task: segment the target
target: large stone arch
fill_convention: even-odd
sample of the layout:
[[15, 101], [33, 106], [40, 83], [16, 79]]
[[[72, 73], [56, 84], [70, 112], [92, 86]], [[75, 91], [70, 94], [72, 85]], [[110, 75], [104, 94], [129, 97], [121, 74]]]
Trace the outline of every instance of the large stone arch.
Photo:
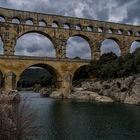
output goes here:
[[140, 39], [135, 39], [137, 40], [132, 41], [129, 49], [129, 52], [132, 53], [138, 48], [140, 48]]
[[41, 31], [37, 30], [30, 30], [25, 32], [24, 32], [17, 35], [16, 39], [16, 43], [14, 48], [14, 52], [15, 52], [17, 45], [17, 40], [20, 39], [20, 38], [25, 36], [26, 35], [34, 34], [38, 35], [42, 35], [42, 38], [43, 36], [45, 40], [46, 38], [46, 44], [47, 42], [47, 38], [50, 43], [51, 45], [52, 43], [51, 47], [54, 51], [53, 55], [54, 53], [54, 57], [56, 57], [57, 53], [56, 55], [56, 46], [54, 38], [51, 36], [51, 34]]
[[[121, 53], [117, 56], [121, 56], [122, 50], [122, 44], [120, 40], [116, 37], [109, 37], [105, 38], [104, 37], [101, 41], [100, 39], [100, 56], [101, 54], [101, 48], [103, 44], [102, 43], [107, 40], [108, 40], [112, 41], [118, 45], [118, 48], [117, 48], [120, 52], [118, 53]], [[115, 48], [117, 46], [111, 46]]]
[[22, 75], [28, 68], [33, 67], [38, 67], [43, 68], [49, 71], [55, 78], [56, 88], [59, 89], [63, 86], [62, 85], [61, 81], [62, 77], [59, 71], [54, 67], [48, 64], [40, 63], [36, 63], [38, 64], [32, 64], [28, 65], [22, 69], [17, 73], [17, 79], [16, 83], [17, 81], [16, 85], [20, 79]]
[[[66, 55], [68, 58], [68, 52], [69, 54], [68, 49], [71, 47], [72, 49], [72, 47], [71, 45], [70, 47], [68, 43], [72, 42], [74, 40], [78, 43], [80, 44], [79, 40], [78, 42], [78, 37], [83, 43], [87, 44], [86, 45], [84, 48], [88, 55], [86, 56], [83, 55], [84, 58], [85, 56], [85, 60], [87, 56], [88, 59], [91, 59], [91, 52], [92, 44], [89, 37], [86, 36], [81, 34], [73, 34], [67, 38], [66, 45], [67, 43], [66, 48]], [[76, 52], [76, 49], [78, 49], [78, 48], [74, 48]], [[90, 48], [85, 48], [88, 47]], [[77, 38], [77, 42], [76, 40]]]

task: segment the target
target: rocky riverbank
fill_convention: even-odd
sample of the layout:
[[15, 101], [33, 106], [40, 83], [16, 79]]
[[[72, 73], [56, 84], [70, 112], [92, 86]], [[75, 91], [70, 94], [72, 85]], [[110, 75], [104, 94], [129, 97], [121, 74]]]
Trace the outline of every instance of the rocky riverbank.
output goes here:
[[[74, 87], [72, 93], [66, 98], [73, 99], [88, 100], [92, 101], [101, 102], [118, 102], [123, 103], [140, 105], [140, 75], [134, 75], [136, 76], [131, 76], [124, 78], [120, 78], [109, 80], [104, 81], [92, 80], [87, 80], [83, 81], [79, 87]], [[57, 98], [63, 98], [62, 93], [54, 91], [50, 95], [50, 97]]]

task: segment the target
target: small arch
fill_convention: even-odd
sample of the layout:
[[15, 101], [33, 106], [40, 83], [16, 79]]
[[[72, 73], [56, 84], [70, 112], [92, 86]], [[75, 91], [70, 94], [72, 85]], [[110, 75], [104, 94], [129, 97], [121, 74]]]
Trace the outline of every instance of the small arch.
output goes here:
[[64, 29], [70, 29], [70, 24], [69, 23], [65, 23], [64, 25]]
[[81, 28], [81, 26], [82, 25], [78, 24], [75, 26], [76, 30], [79, 30], [80, 32]]
[[104, 32], [103, 31], [103, 27], [99, 27], [98, 29], [97, 27], [97, 31], [100, 33]]
[[5, 22], [5, 17], [1, 15], [0, 16], [0, 22]]
[[52, 24], [53, 29], [54, 28], [58, 28], [59, 25], [57, 21], [54, 21]]
[[31, 19], [27, 19], [26, 21], [26, 25], [33, 25], [33, 19], [29, 18]]
[[133, 35], [133, 34], [132, 30], [130, 30], [127, 32], [129, 36]]
[[138, 31], [137, 33], [136, 31], [136, 36], [140, 36], [140, 31]]
[[121, 29], [119, 29], [118, 31], [118, 35], [119, 33], [120, 35], [123, 34], [123, 30]]
[[132, 42], [130, 49], [130, 53], [136, 52], [134, 51], [138, 48], [140, 48], [140, 40], [136, 40]]
[[100, 51], [101, 51], [101, 55], [106, 54], [112, 52], [118, 56], [121, 56], [121, 52], [120, 47], [118, 42], [119, 42], [117, 39], [113, 38], [107, 38], [109, 39], [105, 39], [101, 44]]
[[92, 32], [93, 31], [93, 27], [91, 26], [87, 26], [86, 32], [87, 31]]
[[12, 23], [16, 24], [20, 24], [20, 22], [19, 18], [15, 17], [13, 18], [12, 19]]
[[108, 33], [112, 33], [111, 34], [113, 33], [113, 28], [109, 28]]
[[42, 20], [39, 21], [39, 26], [46, 27], [47, 25], [46, 21]]

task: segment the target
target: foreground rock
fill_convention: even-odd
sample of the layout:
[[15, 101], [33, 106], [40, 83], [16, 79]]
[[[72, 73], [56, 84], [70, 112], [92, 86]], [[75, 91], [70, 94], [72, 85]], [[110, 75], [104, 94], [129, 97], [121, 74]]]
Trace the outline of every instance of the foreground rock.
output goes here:
[[109, 102], [113, 102], [113, 99], [109, 98], [111, 97], [102, 96], [95, 92], [89, 91], [74, 91], [76, 92], [72, 92], [68, 97], [70, 99], [75, 99], [84, 100], [88, 100], [98, 102], [102, 102], [106, 103]]
[[81, 89], [85, 90], [83, 91], [88, 91], [95, 92], [99, 95], [107, 97], [109, 97], [113, 100], [117, 102], [140, 105], [140, 75], [134, 75], [136, 76], [131, 76], [124, 78], [119, 78], [111, 80], [103, 81], [91, 80], [85, 81], [81, 83]]

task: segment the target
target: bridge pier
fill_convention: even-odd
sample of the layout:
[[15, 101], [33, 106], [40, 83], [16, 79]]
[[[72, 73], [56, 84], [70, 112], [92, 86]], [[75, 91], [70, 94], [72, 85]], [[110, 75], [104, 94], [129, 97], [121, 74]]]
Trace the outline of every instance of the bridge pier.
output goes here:
[[11, 71], [5, 74], [4, 83], [4, 89], [7, 91], [16, 90], [16, 75], [12, 72]]
[[64, 88], [63, 89], [63, 93], [64, 97], [66, 97], [71, 93], [72, 89], [72, 74], [68, 71], [66, 71], [64, 75], [63, 82]]

